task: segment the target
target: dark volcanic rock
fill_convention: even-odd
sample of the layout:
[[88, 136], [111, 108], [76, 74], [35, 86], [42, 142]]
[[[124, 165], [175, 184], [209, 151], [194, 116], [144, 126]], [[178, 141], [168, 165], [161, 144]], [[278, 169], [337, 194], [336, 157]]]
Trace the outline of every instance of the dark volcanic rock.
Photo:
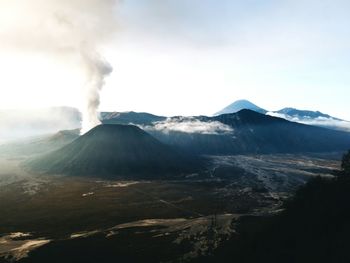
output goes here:
[[221, 134], [210, 134], [188, 133], [173, 131], [165, 133], [161, 131], [150, 131], [153, 136], [165, 143], [181, 148], [186, 151], [199, 154], [220, 155], [243, 154], [251, 154], [292, 153], [321, 152], [344, 151], [350, 147], [350, 133], [342, 132], [288, 121], [284, 119], [261, 114], [251, 110], [241, 110], [240, 112], [231, 114], [224, 114], [213, 117], [194, 117], [204, 122], [212, 122], [217, 121], [227, 125], [232, 128], [232, 132]]
[[170, 147], [160, 142], [138, 127], [130, 125], [101, 125], [91, 130], [68, 145], [58, 150], [31, 161], [28, 164], [32, 169], [51, 174], [60, 174], [111, 178], [116, 177], [122, 177], [132, 175], [138, 178], [147, 178], [160, 177], [191, 171], [195, 163], [192, 159], [177, 152]]

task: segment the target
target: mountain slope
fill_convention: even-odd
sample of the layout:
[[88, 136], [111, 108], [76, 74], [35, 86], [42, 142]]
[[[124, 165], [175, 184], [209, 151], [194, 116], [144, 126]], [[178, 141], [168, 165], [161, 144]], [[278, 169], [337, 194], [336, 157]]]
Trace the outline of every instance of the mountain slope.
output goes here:
[[131, 175], [135, 178], [161, 177], [171, 174], [185, 172], [190, 170], [193, 163], [183, 156], [176, 152], [170, 147], [163, 144], [136, 126], [128, 125], [101, 125], [96, 127], [66, 146], [56, 151], [31, 161], [28, 164], [32, 169], [51, 174], [61, 174], [113, 178], [119, 176], [127, 176]]
[[324, 118], [336, 120], [342, 120], [331, 116], [327, 114], [322, 113], [318, 111], [302, 110], [297, 109], [293, 108], [284, 108], [278, 111], [277, 112], [277, 113], [286, 114], [293, 117], [306, 118]]
[[267, 115], [279, 117], [292, 121], [306, 124], [321, 127], [323, 127], [336, 130], [340, 130], [350, 132], [350, 122], [337, 118], [331, 116], [327, 114], [322, 113], [318, 111], [300, 110], [293, 108], [285, 108], [275, 112], [268, 112]]
[[259, 153], [263, 154], [274, 153], [321, 152], [336, 151], [342, 151], [350, 147], [350, 134], [347, 133], [291, 122], [281, 118], [272, 117], [249, 110], [243, 110], [233, 114], [225, 114], [213, 117], [193, 117], [204, 123], [209, 123], [218, 122], [230, 127], [232, 131], [219, 134], [212, 134], [186, 133], [177, 131], [165, 130], [148, 130], [151, 134], [163, 142], [175, 146], [179, 147], [189, 152], [200, 154], [213, 154], [217, 155], [238, 154], [246, 154]]
[[247, 109], [255, 111], [263, 114], [267, 113], [267, 110], [261, 108], [247, 100], [238, 100], [233, 103], [229, 105], [223, 109], [218, 112], [214, 114], [215, 116], [223, 114], [236, 113], [240, 111], [240, 110]]
[[34, 138], [23, 139], [13, 142], [0, 145], [0, 155], [8, 156], [12, 157], [29, 156], [37, 154], [41, 154], [52, 151], [56, 150], [70, 143], [79, 137], [80, 129], [76, 129], [74, 130], [66, 130], [60, 131], [52, 135], [38, 136]]

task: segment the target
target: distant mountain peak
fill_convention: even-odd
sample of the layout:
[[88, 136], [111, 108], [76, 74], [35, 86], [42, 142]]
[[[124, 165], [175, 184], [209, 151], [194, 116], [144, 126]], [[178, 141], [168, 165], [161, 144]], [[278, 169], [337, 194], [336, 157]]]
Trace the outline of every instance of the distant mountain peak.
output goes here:
[[214, 114], [215, 116], [223, 114], [236, 113], [240, 111], [245, 109], [254, 111], [262, 114], [266, 114], [268, 111], [264, 109], [245, 99], [241, 99], [234, 102], [218, 112]]
[[290, 121], [311, 125], [331, 129], [344, 131], [349, 132], [350, 130], [350, 122], [328, 115], [319, 111], [303, 110], [298, 109], [289, 107], [280, 110], [272, 112], [268, 112], [267, 115], [283, 118]]
[[290, 107], [287, 107], [277, 111], [277, 113], [286, 114], [290, 116], [296, 117], [311, 118], [324, 118], [336, 120], [340, 120], [340, 119], [333, 117], [327, 114], [325, 114], [319, 111], [303, 110], [298, 109]]

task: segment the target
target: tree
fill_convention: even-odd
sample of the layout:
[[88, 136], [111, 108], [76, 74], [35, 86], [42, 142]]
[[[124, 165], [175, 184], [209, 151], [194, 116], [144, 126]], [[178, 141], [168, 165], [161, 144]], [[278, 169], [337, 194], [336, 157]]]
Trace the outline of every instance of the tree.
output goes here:
[[348, 153], [344, 154], [343, 157], [341, 167], [344, 173], [346, 174], [350, 174], [350, 151], [349, 149]]

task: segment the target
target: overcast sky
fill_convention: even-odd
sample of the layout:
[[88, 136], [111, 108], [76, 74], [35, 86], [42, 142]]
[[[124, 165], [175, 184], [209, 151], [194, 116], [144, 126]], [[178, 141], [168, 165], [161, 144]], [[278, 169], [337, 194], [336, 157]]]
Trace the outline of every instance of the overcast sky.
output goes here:
[[[93, 42], [101, 54], [113, 67], [113, 72], [106, 80], [106, 84], [101, 93], [101, 110], [118, 111], [145, 111], [161, 115], [187, 115], [212, 114], [237, 99], [247, 99], [269, 110], [277, 110], [284, 107], [318, 110], [339, 117], [350, 120], [349, 100], [350, 96], [350, 2], [338, 0], [264, 0], [124, 0], [114, 4], [113, 0], [27, 0], [0, 0], [0, 108], [27, 108], [63, 105], [81, 107], [84, 78], [72, 50], [61, 52], [62, 47], [78, 36]], [[83, 31], [61, 32], [60, 27], [52, 26], [47, 18], [53, 16], [58, 17], [61, 24], [68, 23], [56, 12], [58, 8], [74, 15], [78, 14], [82, 21], [74, 22], [72, 27], [84, 27]]]

